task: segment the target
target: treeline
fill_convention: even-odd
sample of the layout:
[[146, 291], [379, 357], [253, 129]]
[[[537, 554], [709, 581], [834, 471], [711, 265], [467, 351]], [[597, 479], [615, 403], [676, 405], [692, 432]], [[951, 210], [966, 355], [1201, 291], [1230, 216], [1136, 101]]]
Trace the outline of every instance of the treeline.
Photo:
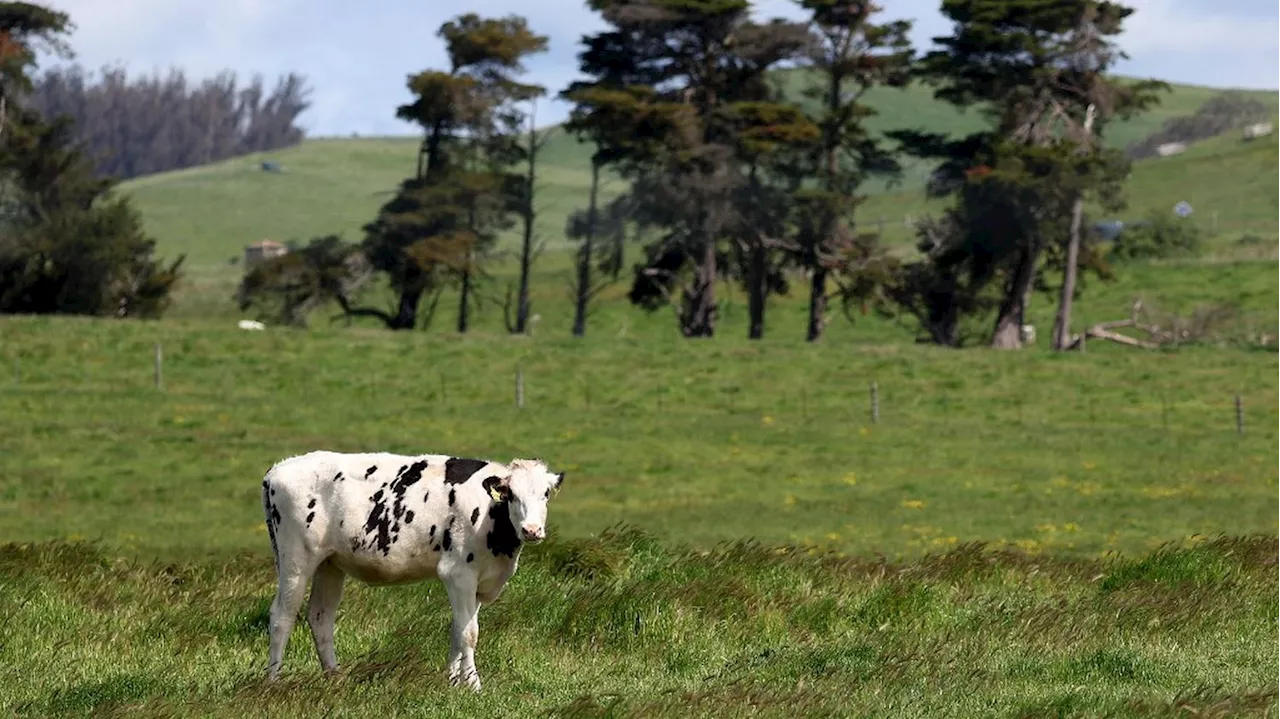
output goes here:
[[178, 279], [182, 257], [167, 265], [154, 257], [155, 242], [144, 234], [140, 217], [127, 198], [112, 193], [113, 180], [101, 178], [77, 142], [75, 126], [67, 117], [48, 118], [29, 104], [36, 47], [62, 48], [69, 30], [69, 15], [30, 3], [0, 3], [0, 119], [0, 313], [62, 313], [127, 317], [154, 317], [166, 310], [171, 290]]
[[292, 73], [279, 77], [269, 91], [260, 75], [242, 84], [232, 71], [195, 83], [180, 70], [130, 77], [124, 68], [104, 66], [96, 76], [76, 64], [47, 70], [35, 78], [25, 105], [48, 118], [64, 116], [73, 120], [73, 139], [84, 146], [98, 173], [122, 179], [205, 164], [253, 152], [273, 150], [300, 143], [305, 132], [295, 124], [298, 118], [309, 106], [310, 91], [303, 77]]
[[1135, 160], [1155, 156], [1159, 146], [1168, 143], [1191, 143], [1220, 135], [1231, 130], [1242, 128], [1252, 124], [1266, 122], [1270, 119], [1272, 112], [1266, 104], [1240, 91], [1228, 91], [1211, 98], [1190, 115], [1175, 117], [1165, 121], [1160, 129], [1144, 139], [1129, 145], [1126, 149], [1128, 157]]
[[[1094, 248], [1084, 207], [1091, 199], [1106, 213], [1120, 208], [1130, 161], [1100, 140], [1113, 120], [1144, 111], [1167, 86], [1160, 82], [1116, 83], [1109, 76], [1121, 53], [1115, 42], [1134, 10], [1117, 3], [1091, 0], [944, 0], [940, 8], [951, 29], [921, 56], [908, 44], [909, 20], [888, 19], [873, 1], [795, 0], [807, 19], [753, 21], [749, 0], [591, 0], [606, 29], [581, 40], [580, 79], [558, 93], [575, 105], [565, 129], [593, 147], [587, 205], [571, 215], [565, 235], [578, 243], [574, 335], [586, 333], [593, 297], [613, 277], [631, 277], [630, 301], [650, 311], [671, 311], [685, 337], [711, 337], [718, 327], [718, 284], [736, 282], [749, 296], [750, 337], [764, 337], [769, 296], [800, 290], [810, 299], [804, 336], [818, 341], [834, 312], [853, 307], [907, 320], [925, 341], [952, 346], [978, 341], [1005, 348], [1021, 346], [1024, 309], [1035, 293], [1048, 295], [1059, 305], [1052, 346], [1071, 347], [1071, 308], [1085, 270], [1107, 275], [1104, 257]], [[523, 230], [520, 283], [507, 292], [508, 329], [523, 333], [529, 310], [529, 269], [538, 251], [533, 226], [539, 136], [531, 131], [531, 109], [548, 89], [522, 82], [525, 59], [546, 49], [547, 40], [516, 15], [490, 19], [466, 13], [438, 29], [450, 63], [409, 77], [413, 101], [395, 112], [423, 129], [418, 169], [368, 225], [358, 246], [321, 237], [311, 252], [251, 268], [240, 293], [242, 308], [258, 306], [302, 323], [298, 307], [335, 299], [348, 315], [375, 316], [392, 329], [425, 325], [444, 287], [458, 288], [457, 331], [465, 331], [499, 232], [517, 226]], [[857, 222], [861, 186], [869, 177], [898, 175], [903, 155], [938, 163], [927, 191], [950, 202], [944, 214], [918, 223], [918, 256], [901, 261]], [[882, 135], [870, 132], [864, 94], [874, 87], [903, 87], [925, 81], [941, 101], [982, 114], [986, 127], [962, 138], [931, 135], [906, 127]], [[772, 70], [803, 66], [815, 78], [802, 105], [769, 82]], [[385, 273], [399, 299], [387, 309], [359, 305], [362, 280]], [[597, 192], [605, 170], [630, 183], [623, 196], [602, 207]], [[643, 260], [626, 272], [619, 247], [641, 241]]]

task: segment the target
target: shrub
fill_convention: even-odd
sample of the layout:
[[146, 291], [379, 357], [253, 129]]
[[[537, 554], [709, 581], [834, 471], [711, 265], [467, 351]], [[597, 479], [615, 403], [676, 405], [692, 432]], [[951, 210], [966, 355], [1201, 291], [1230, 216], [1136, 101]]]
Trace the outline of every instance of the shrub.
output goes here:
[[1194, 222], [1154, 210], [1141, 222], [1126, 226], [1115, 240], [1109, 256], [1114, 261], [1122, 261], [1193, 256], [1200, 252], [1202, 244], [1201, 232]]

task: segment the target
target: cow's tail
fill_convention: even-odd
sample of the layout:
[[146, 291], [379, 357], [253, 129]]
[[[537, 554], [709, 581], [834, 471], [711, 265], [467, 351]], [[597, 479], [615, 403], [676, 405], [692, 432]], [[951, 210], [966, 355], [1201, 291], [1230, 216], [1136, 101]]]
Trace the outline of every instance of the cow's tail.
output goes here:
[[268, 472], [262, 483], [262, 499], [264, 516], [272, 550], [273, 559], [277, 572], [279, 571], [279, 556], [275, 526], [273, 519], [273, 507], [270, 495], [270, 489], [272, 473]]

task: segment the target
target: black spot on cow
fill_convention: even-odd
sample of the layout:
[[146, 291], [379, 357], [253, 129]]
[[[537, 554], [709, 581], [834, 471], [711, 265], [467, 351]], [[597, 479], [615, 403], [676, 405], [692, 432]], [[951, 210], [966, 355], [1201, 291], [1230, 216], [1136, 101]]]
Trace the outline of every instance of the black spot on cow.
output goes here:
[[[369, 499], [373, 504], [364, 527], [366, 534], [375, 534], [374, 545], [385, 555], [389, 554], [390, 546], [398, 541], [400, 529], [400, 519], [405, 516], [406, 510], [404, 498], [409, 488], [421, 480], [422, 474], [429, 463], [423, 460], [401, 467], [393, 481], [385, 484]], [[386, 502], [388, 490], [390, 494], [391, 503]]]
[[486, 544], [494, 556], [504, 555], [514, 558], [515, 551], [521, 546], [522, 542], [510, 520], [510, 516], [507, 501], [493, 503], [487, 513], [492, 522], [492, 526], [486, 538]]
[[275, 496], [276, 492], [275, 488], [273, 486], [270, 490], [270, 496]]
[[468, 553], [466, 560], [467, 563], [471, 563], [474, 559], [474, 554], [472, 553]]
[[367, 479], [375, 472], [377, 471], [377, 465], [371, 466], [366, 470], [364, 477]]
[[265, 478], [262, 482], [262, 486], [263, 488], [267, 488], [269, 484], [269, 483]]
[[344, 480], [344, 474], [340, 471], [335, 474], [333, 481], [336, 482], [340, 482]]
[[452, 544], [452, 537], [451, 530], [446, 529], [442, 536], [441, 545], [446, 552], [451, 548]]
[[373, 545], [385, 555], [389, 554], [391, 543], [391, 521], [387, 504], [384, 499], [384, 492], [380, 490], [369, 499], [373, 504], [363, 528], [366, 535], [373, 534]]
[[311, 498], [307, 506], [308, 509], [313, 509], [315, 506], [317, 501], [315, 497]]
[[456, 499], [456, 489], [451, 488], [449, 492], [448, 499], [448, 506], [454, 506]]
[[432, 549], [433, 552], [439, 553], [441, 550], [440, 545], [435, 545]]
[[479, 517], [480, 511], [479, 507], [475, 507], [471, 515], [470, 521], [473, 526], [477, 523]]
[[426, 504], [429, 500], [429, 492], [425, 493], [423, 499], [423, 503]]
[[448, 484], [459, 484], [465, 482], [478, 471], [488, 463], [487, 461], [467, 458], [451, 458], [446, 461], [444, 481]]
[[447, 525], [450, 528], [452, 528], [457, 518], [456, 516], [452, 515], [449, 518]]
[[272, 519], [277, 526], [281, 523], [281, 519], [282, 519], [277, 507], [273, 504], [271, 507], [271, 515]]
[[345, 520], [340, 520], [339, 527], [340, 525], [340, 528], [344, 527], [345, 523]]
[[316, 513], [313, 511], [308, 514], [306, 518], [306, 525], [309, 526], [313, 522]]
[[415, 516], [413, 510], [408, 510], [405, 514], [404, 519], [404, 523], [406, 526], [412, 522]]
[[429, 533], [429, 540], [433, 540], [437, 529], [437, 527], [434, 523], [430, 528]]

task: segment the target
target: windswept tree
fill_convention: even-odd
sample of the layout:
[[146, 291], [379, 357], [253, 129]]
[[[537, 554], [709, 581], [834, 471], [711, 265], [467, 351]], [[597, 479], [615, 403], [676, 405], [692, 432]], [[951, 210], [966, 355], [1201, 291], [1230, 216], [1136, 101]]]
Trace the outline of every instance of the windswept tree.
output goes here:
[[[901, 171], [898, 163], [879, 137], [867, 129], [868, 120], [877, 113], [863, 101], [866, 91], [878, 86], [905, 87], [909, 80], [913, 55], [907, 34], [910, 29], [909, 21], [874, 22], [882, 7], [868, 0], [796, 0], [799, 6], [809, 12], [814, 38], [808, 58], [814, 82], [805, 93], [816, 108], [812, 117], [821, 129], [821, 137], [815, 148], [817, 186], [805, 189], [798, 198], [805, 217], [798, 235], [797, 263], [810, 273], [809, 307], [806, 340], [817, 341], [824, 331], [830, 290], [828, 284], [829, 274], [841, 271], [841, 261], [860, 255], [854, 246], [863, 247], [873, 239], [857, 233], [854, 212], [862, 198], [858, 188], [873, 175], [895, 176]], [[860, 263], [848, 269], [856, 273]]]
[[681, 333], [687, 337], [712, 337], [717, 321], [716, 281], [725, 273], [726, 241], [736, 220], [735, 192], [746, 180], [738, 149], [740, 133], [753, 129], [749, 105], [762, 117], [760, 104], [772, 100], [766, 75], [771, 68], [798, 55], [806, 39], [802, 27], [779, 21], [763, 26], [749, 20], [749, 0], [589, 0], [610, 27], [586, 38], [579, 65], [587, 80], [574, 84], [567, 93], [580, 109], [570, 127], [612, 127], [591, 137], [603, 151], [603, 162], [626, 178], [649, 177], [644, 193], [635, 195], [641, 212], [657, 229], [658, 240], [646, 247], [647, 262], [637, 267], [630, 298], [649, 309], [667, 304], [675, 307]]
[[298, 327], [307, 327], [308, 315], [328, 302], [336, 302], [348, 318], [362, 314], [352, 306], [360, 290], [371, 276], [371, 267], [358, 245], [344, 243], [336, 234], [312, 239], [306, 246], [279, 256], [267, 259], [249, 268], [242, 280], [236, 297], [240, 310], [256, 309], [260, 316]]
[[736, 267], [735, 275], [746, 292], [748, 303], [748, 339], [762, 339], [764, 334], [767, 300], [770, 295], [787, 293], [789, 288], [785, 269], [798, 249], [792, 240], [792, 229], [804, 219], [796, 217], [805, 208], [795, 200], [809, 173], [805, 156], [820, 136], [819, 127], [810, 121], [799, 107], [772, 102], [741, 103], [737, 111], [745, 127], [738, 133], [737, 156], [743, 162], [746, 178], [734, 193], [736, 216], [729, 230]]
[[535, 226], [537, 215], [536, 199], [539, 156], [549, 137], [548, 131], [539, 131], [536, 126], [536, 116], [531, 102], [531, 108], [527, 118], [528, 128], [523, 148], [524, 162], [521, 191], [517, 201], [522, 232], [519, 259], [520, 269], [516, 294], [514, 317], [509, 317], [510, 300], [504, 308], [504, 316], [509, 332], [516, 334], [527, 333], [531, 313], [530, 286], [532, 266], [544, 247], [536, 243]]
[[382, 207], [377, 218], [366, 227], [365, 251], [377, 270], [387, 273], [400, 299], [395, 313], [387, 315], [387, 325], [395, 330], [414, 327], [421, 298], [453, 277], [460, 289], [457, 330], [467, 331], [483, 257], [492, 249], [498, 232], [511, 226], [511, 215], [525, 206], [523, 178], [510, 169], [525, 156], [518, 137], [525, 117], [519, 107], [544, 92], [541, 87], [518, 82], [526, 56], [546, 50], [547, 37], [533, 33], [518, 15], [486, 20], [470, 12], [443, 24], [437, 34], [445, 41], [450, 63], [449, 71], [428, 70], [409, 77], [408, 86], [415, 100], [399, 108], [396, 115], [424, 128], [415, 175], [401, 183], [398, 193]]
[[[953, 23], [953, 35], [934, 39], [940, 47], [923, 57], [920, 74], [936, 86], [935, 97], [962, 108], [980, 107], [989, 127], [958, 139], [909, 132], [897, 133], [916, 154], [943, 160], [930, 183], [931, 194], [956, 197], [952, 214], [959, 228], [945, 257], [965, 266], [972, 292], [994, 283], [999, 297], [990, 344], [1002, 348], [1018, 348], [1025, 310], [1046, 260], [1058, 257], [1074, 271], [1080, 255], [1068, 259], [1069, 237], [1079, 238], [1078, 200], [1091, 194], [1114, 203], [1129, 166], [1092, 138], [1102, 135], [1107, 118], [1132, 114], [1150, 105], [1161, 82], [1123, 86], [1107, 78], [1108, 69], [1122, 56], [1111, 42], [1133, 10], [1116, 3], [1091, 0], [945, 0], [941, 10]], [[1085, 118], [1091, 105], [1098, 117], [1086, 131]]]

